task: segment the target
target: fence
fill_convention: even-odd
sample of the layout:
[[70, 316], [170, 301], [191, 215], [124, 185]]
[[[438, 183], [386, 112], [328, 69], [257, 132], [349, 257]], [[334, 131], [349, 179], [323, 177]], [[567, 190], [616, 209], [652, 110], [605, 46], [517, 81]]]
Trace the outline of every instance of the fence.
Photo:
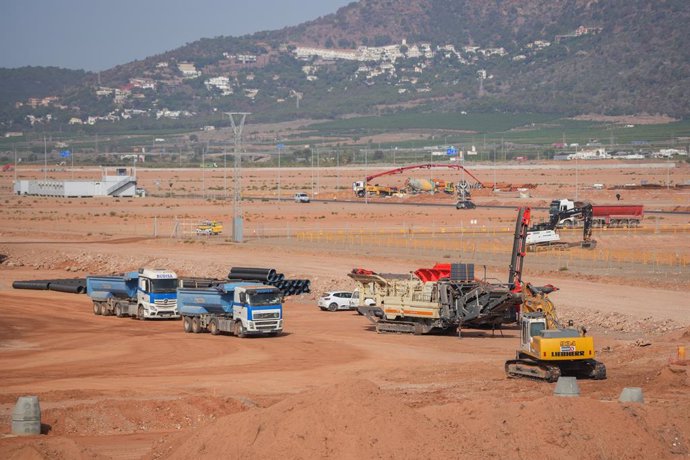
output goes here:
[[[503, 227], [466, 229], [422, 227], [372, 230], [360, 229], [325, 229], [296, 231], [293, 238], [300, 242], [328, 247], [361, 248], [375, 248], [379, 252], [395, 252], [386, 249], [395, 249], [413, 253], [435, 254], [444, 257], [462, 255], [462, 259], [481, 260], [497, 260], [504, 259], [511, 253], [513, 228]], [[680, 253], [673, 248], [663, 249], [645, 249], [629, 245], [625, 247], [598, 248], [590, 250], [575, 247], [568, 250], [558, 250], [530, 252], [528, 257], [532, 265], [556, 266], [565, 269], [575, 265], [606, 267], [611, 270], [625, 267], [652, 271], [671, 268], [677, 271], [687, 271], [690, 261], [690, 253]], [[652, 228], [602, 229], [597, 230], [602, 235], [680, 234], [690, 234], [690, 226], [678, 226], [669, 225]], [[562, 231], [565, 241], [577, 241], [578, 231]], [[678, 248], [687, 251], [687, 244]]]

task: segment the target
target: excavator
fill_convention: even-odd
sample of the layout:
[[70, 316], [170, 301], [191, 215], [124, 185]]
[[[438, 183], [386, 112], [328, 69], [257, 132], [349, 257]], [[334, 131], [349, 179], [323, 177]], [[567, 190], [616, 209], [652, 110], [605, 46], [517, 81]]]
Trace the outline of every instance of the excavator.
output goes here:
[[[595, 352], [593, 338], [586, 335], [585, 328], [575, 329], [570, 321], [567, 327], [562, 326], [557, 316], [555, 306], [547, 295], [559, 289], [551, 285], [538, 287], [528, 283], [521, 285], [517, 284], [522, 296], [519, 319], [520, 331], [520, 345], [515, 359], [506, 361], [505, 372], [510, 377], [525, 377], [555, 382], [562, 375], [591, 378], [598, 380], [606, 378], [606, 368], [604, 364], [595, 360]], [[515, 232], [514, 252], [520, 253], [526, 245], [528, 232]], [[529, 227], [530, 212], [528, 208], [520, 210], [518, 215], [522, 217], [522, 228]], [[521, 279], [524, 251], [514, 269]], [[591, 211], [589, 232], [591, 237]], [[551, 222], [555, 221], [552, 214]]]
[[519, 348], [516, 352], [516, 359], [505, 361], [505, 372], [510, 377], [525, 377], [555, 382], [562, 375], [591, 378], [597, 380], [606, 379], [606, 369], [604, 364], [595, 360], [595, 354], [593, 338], [586, 335], [586, 328], [574, 329], [571, 320], [566, 328], [560, 325], [553, 302], [548, 298], [548, 294], [558, 289], [551, 285], [536, 287], [527, 282], [524, 288], [520, 319], [521, 331]]
[[[593, 208], [591, 204], [587, 202], [575, 202], [574, 208], [561, 210], [556, 206], [554, 209], [553, 203], [550, 209], [549, 221], [532, 226], [528, 232], [526, 241], [528, 250], [535, 251], [543, 248], [550, 249], [569, 249], [570, 247], [577, 246], [588, 249], [595, 249], [597, 242], [592, 238], [593, 216]], [[570, 217], [582, 218], [583, 222], [583, 238], [581, 242], [574, 243], [561, 241], [560, 236], [556, 231], [556, 227], [560, 221]]]

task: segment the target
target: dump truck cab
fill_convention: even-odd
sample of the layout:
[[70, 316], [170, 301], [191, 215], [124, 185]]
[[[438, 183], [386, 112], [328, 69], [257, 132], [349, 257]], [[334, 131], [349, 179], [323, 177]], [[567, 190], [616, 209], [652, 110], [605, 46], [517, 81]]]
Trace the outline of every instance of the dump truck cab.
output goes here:
[[137, 315], [141, 318], [154, 318], [158, 317], [175, 318], [179, 318], [179, 313], [177, 307], [177, 295], [178, 279], [177, 275], [174, 271], [165, 269], [155, 269], [145, 268], [139, 270], [137, 296], [137, 305], [138, 303]]

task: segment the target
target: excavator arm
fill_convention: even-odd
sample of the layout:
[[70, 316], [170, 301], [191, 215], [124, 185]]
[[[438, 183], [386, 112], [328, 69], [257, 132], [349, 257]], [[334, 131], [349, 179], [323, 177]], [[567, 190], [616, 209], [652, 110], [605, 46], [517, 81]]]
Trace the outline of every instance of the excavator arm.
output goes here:
[[531, 231], [554, 230], [562, 220], [571, 217], [582, 219], [583, 223], [583, 234], [582, 247], [589, 248], [594, 248], [596, 245], [596, 241], [592, 239], [593, 215], [593, 208], [590, 202], [576, 202], [573, 208], [550, 213], [550, 217], [548, 222], [536, 225], [530, 229]]

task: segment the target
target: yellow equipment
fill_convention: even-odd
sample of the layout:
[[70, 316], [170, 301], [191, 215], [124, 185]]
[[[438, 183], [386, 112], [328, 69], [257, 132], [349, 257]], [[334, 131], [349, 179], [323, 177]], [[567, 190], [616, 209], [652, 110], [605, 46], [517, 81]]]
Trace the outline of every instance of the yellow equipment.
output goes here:
[[593, 338], [583, 335], [573, 328], [548, 327], [547, 315], [542, 311], [522, 313], [521, 318], [521, 334], [520, 347], [517, 351], [515, 360], [506, 361], [505, 366], [506, 373], [510, 377], [529, 377], [554, 382], [562, 375], [568, 375], [592, 378], [597, 380], [606, 378], [606, 369], [603, 363], [596, 361]]
[[546, 319], [547, 329], [558, 329], [560, 326], [556, 313], [555, 306], [549, 298], [548, 294], [559, 289], [550, 285], [542, 287], [536, 287], [527, 282], [523, 294], [523, 302], [520, 309], [521, 313], [539, 312], [543, 312]]
[[196, 226], [196, 234], [207, 235], [217, 235], [223, 232], [223, 227], [222, 223], [215, 221], [209, 220], [205, 220]]

